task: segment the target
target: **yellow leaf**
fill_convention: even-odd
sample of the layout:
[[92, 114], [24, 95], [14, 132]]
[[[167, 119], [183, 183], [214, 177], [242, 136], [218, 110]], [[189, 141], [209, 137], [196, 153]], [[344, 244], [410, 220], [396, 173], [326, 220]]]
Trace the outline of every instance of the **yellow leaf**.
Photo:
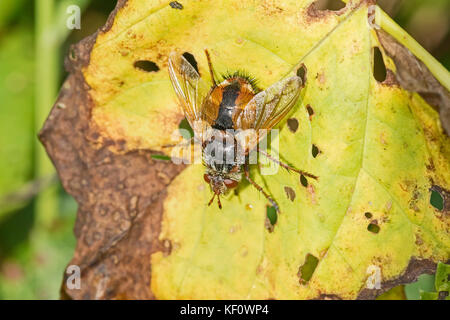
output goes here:
[[[450, 190], [450, 145], [440, 126], [438, 114], [417, 94], [406, 91], [394, 80], [395, 64], [385, 53], [376, 32], [368, 22], [370, 1], [349, 1], [345, 9], [337, 12], [322, 12], [311, 7], [313, 0], [279, 1], [222, 0], [212, 1], [183, 1], [181, 10], [170, 6], [168, 1], [129, 0], [118, 12], [110, 30], [99, 34], [84, 74], [93, 100], [92, 123], [104, 137], [126, 141], [126, 150], [144, 149], [163, 150], [162, 146], [177, 141], [178, 126], [183, 117], [168, 77], [167, 57], [175, 49], [195, 56], [201, 76], [210, 81], [203, 49], [209, 48], [217, 73], [244, 69], [259, 80], [259, 87], [266, 88], [303, 63], [307, 66], [308, 78], [301, 100], [289, 117], [298, 121], [298, 130], [289, 130], [285, 120], [280, 126], [280, 154], [289, 162], [320, 177], [319, 181], [308, 180], [305, 188], [297, 175], [280, 170], [276, 175], [260, 176], [255, 166], [251, 175], [274, 196], [282, 209], [272, 233], [265, 228], [267, 200], [250, 185], [241, 183], [237, 195], [231, 194], [223, 199], [223, 210], [206, 205], [212, 193], [202, 179], [204, 168], [200, 165], [189, 165], [169, 186], [165, 203], [160, 240], [170, 241], [172, 250], [168, 256], [158, 251], [151, 256], [152, 266], [151, 290], [159, 299], [305, 299], [333, 297], [356, 299], [376, 276], [382, 284], [402, 277], [412, 259], [424, 259], [434, 262], [450, 259], [449, 209], [438, 210], [430, 204], [431, 187]], [[373, 76], [373, 47], [381, 48], [389, 79], [380, 84]], [[302, 268], [308, 256], [316, 257], [318, 262], [309, 280], [302, 279]], [[152, 61], [152, 72], [136, 67], [136, 61]], [[433, 70], [439, 69], [440, 79], [445, 79], [449, 73], [433, 64]], [[286, 195], [285, 187], [290, 187], [290, 195]]]

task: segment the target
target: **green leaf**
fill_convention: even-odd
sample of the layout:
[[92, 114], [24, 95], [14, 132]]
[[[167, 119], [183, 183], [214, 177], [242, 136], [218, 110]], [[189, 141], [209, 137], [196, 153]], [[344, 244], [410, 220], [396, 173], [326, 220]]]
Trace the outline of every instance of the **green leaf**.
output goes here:
[[423, 292], [431, 292], [435, 291], [434, 280], [435, 279], [434, 275], [433, 275], [424, 274], [419, 276], [417, 281], [406, 285], [405, 288], [405, 293], [408, 300], [419, 300], [420, 298], [420, 293]]
[[449, 292], [450, 288], [450, 265], [445, 264], [441, 262], [438, 263], [436, 274], [435, 277], [435, 287], [437, 292]]
[[0, 1], [0, 30], [6, 25], [16, 16], [17, 16], [20, 11], [20, 10], [25, 2], [25, 0], [4, 0]]
[[[33, 41], [30, 30], [25, 27], [18, 27], [5, 34], [0, 40], [0, 124], [0, 198], [17, 191], [31, 178], [33, 166], [33, 142], [35, 138], [33, 120], [33, 71], [34, 66]], [[24, 205], [21, 201], [5, 203], [1, 200], [0, 215], [0, 220], [3, 214]]]
[[420, 300], [438, 300], [439, 294], [436, 292], [427, 292], [421, 291], [420, 294]]

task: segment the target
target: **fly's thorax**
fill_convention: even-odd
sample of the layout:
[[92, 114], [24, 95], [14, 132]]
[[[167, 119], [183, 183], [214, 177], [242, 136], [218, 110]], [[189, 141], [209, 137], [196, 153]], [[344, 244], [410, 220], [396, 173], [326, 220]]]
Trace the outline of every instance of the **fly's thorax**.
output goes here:
[[235, 167], [242, 165], [245, 161], [245, 152], [235, 137], [233, 130], [221, 131], [223, 130], [213, 130], [214, 134], [208, 136], [208, 139], [203, 142], [202, 147], [202, 158], [205, 165], [212, 170], [223, 173], [227, 173], [232, 172]]

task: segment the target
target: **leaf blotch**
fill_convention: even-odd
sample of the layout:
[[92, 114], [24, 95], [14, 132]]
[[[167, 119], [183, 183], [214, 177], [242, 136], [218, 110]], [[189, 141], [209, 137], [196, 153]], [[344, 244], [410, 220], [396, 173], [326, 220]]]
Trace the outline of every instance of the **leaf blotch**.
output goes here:
[[172, 242], [170, 240], [166, 239], [164, 240], [163, 241], [163, 252], [164, 256], [169, 256], [171, 254], [172, 248]]
[[285, 185], [284, 190], [286, 194], [287, 198], [293, 202], [295, 199], [296, 195], [295, 191], [290, 187], [286, 186]]
[[291, 118], [287, 120], [287, 125], [289, 129], [292, 133], [294, 133], [298, 130], [299, 124], [298, 120], [295, 118]]
[[171, 8], [176, 9], [182, 10], [184, 8], [182, 4], [177, 1], [171, 1], [173, 2], [169, 2], [171, 3], [169, 4]]

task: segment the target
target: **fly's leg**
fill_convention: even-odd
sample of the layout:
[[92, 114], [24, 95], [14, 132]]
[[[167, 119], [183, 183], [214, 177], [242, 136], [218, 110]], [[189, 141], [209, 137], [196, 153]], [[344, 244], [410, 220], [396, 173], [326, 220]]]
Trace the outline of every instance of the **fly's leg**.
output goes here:
[[271, 196], [264, 191], [262, 187], [257, 184], [256, 182], [251, 179], [249, 173], [249, 169], [248, 164], [245, 164], [244, 167], [244, 171], [245, 177], [249, 182], [251, 184], [259, 191], [263, 194], [275, 209], [276, 209], [277, 213], [280, 213], [278, 204], [273, 200]]
[[198, 160], [200, 162], [201, 152], [198, 147], [198, 142], [193, 137], [188, 140], [181, 142], [177, 144], [163, 145], [162, 148], [173, 148], [171, 157], [174, 163], [178, 164], [183, 163], [188, 164], [193, 163], [197, 163]]
[[187, 147], [193, 144], [194, 137], [193, 137], [189, 139], [189, 140], [182, 143], [166, 145], [163, 145], [162, 148], [169, 148], [180, 147], [182, 148]]
[[210, 56], [209, 52], [206, 48], [205, 50], [205, 54], [207, 58], [209, 70], [212, 82], [214, 87], [217, 86], [214, 75], [214, 73]]
[[260, 150], [259, 149], [259, 153], [263, 155], [270, 160], [274, 162], [279, 164], [282, 167], [288, 170], [291, 170], [297, 173], [317, 180], [318, 178], [318, 177], [305, 171], [299, 170], [274, 158], [264, 151]]

